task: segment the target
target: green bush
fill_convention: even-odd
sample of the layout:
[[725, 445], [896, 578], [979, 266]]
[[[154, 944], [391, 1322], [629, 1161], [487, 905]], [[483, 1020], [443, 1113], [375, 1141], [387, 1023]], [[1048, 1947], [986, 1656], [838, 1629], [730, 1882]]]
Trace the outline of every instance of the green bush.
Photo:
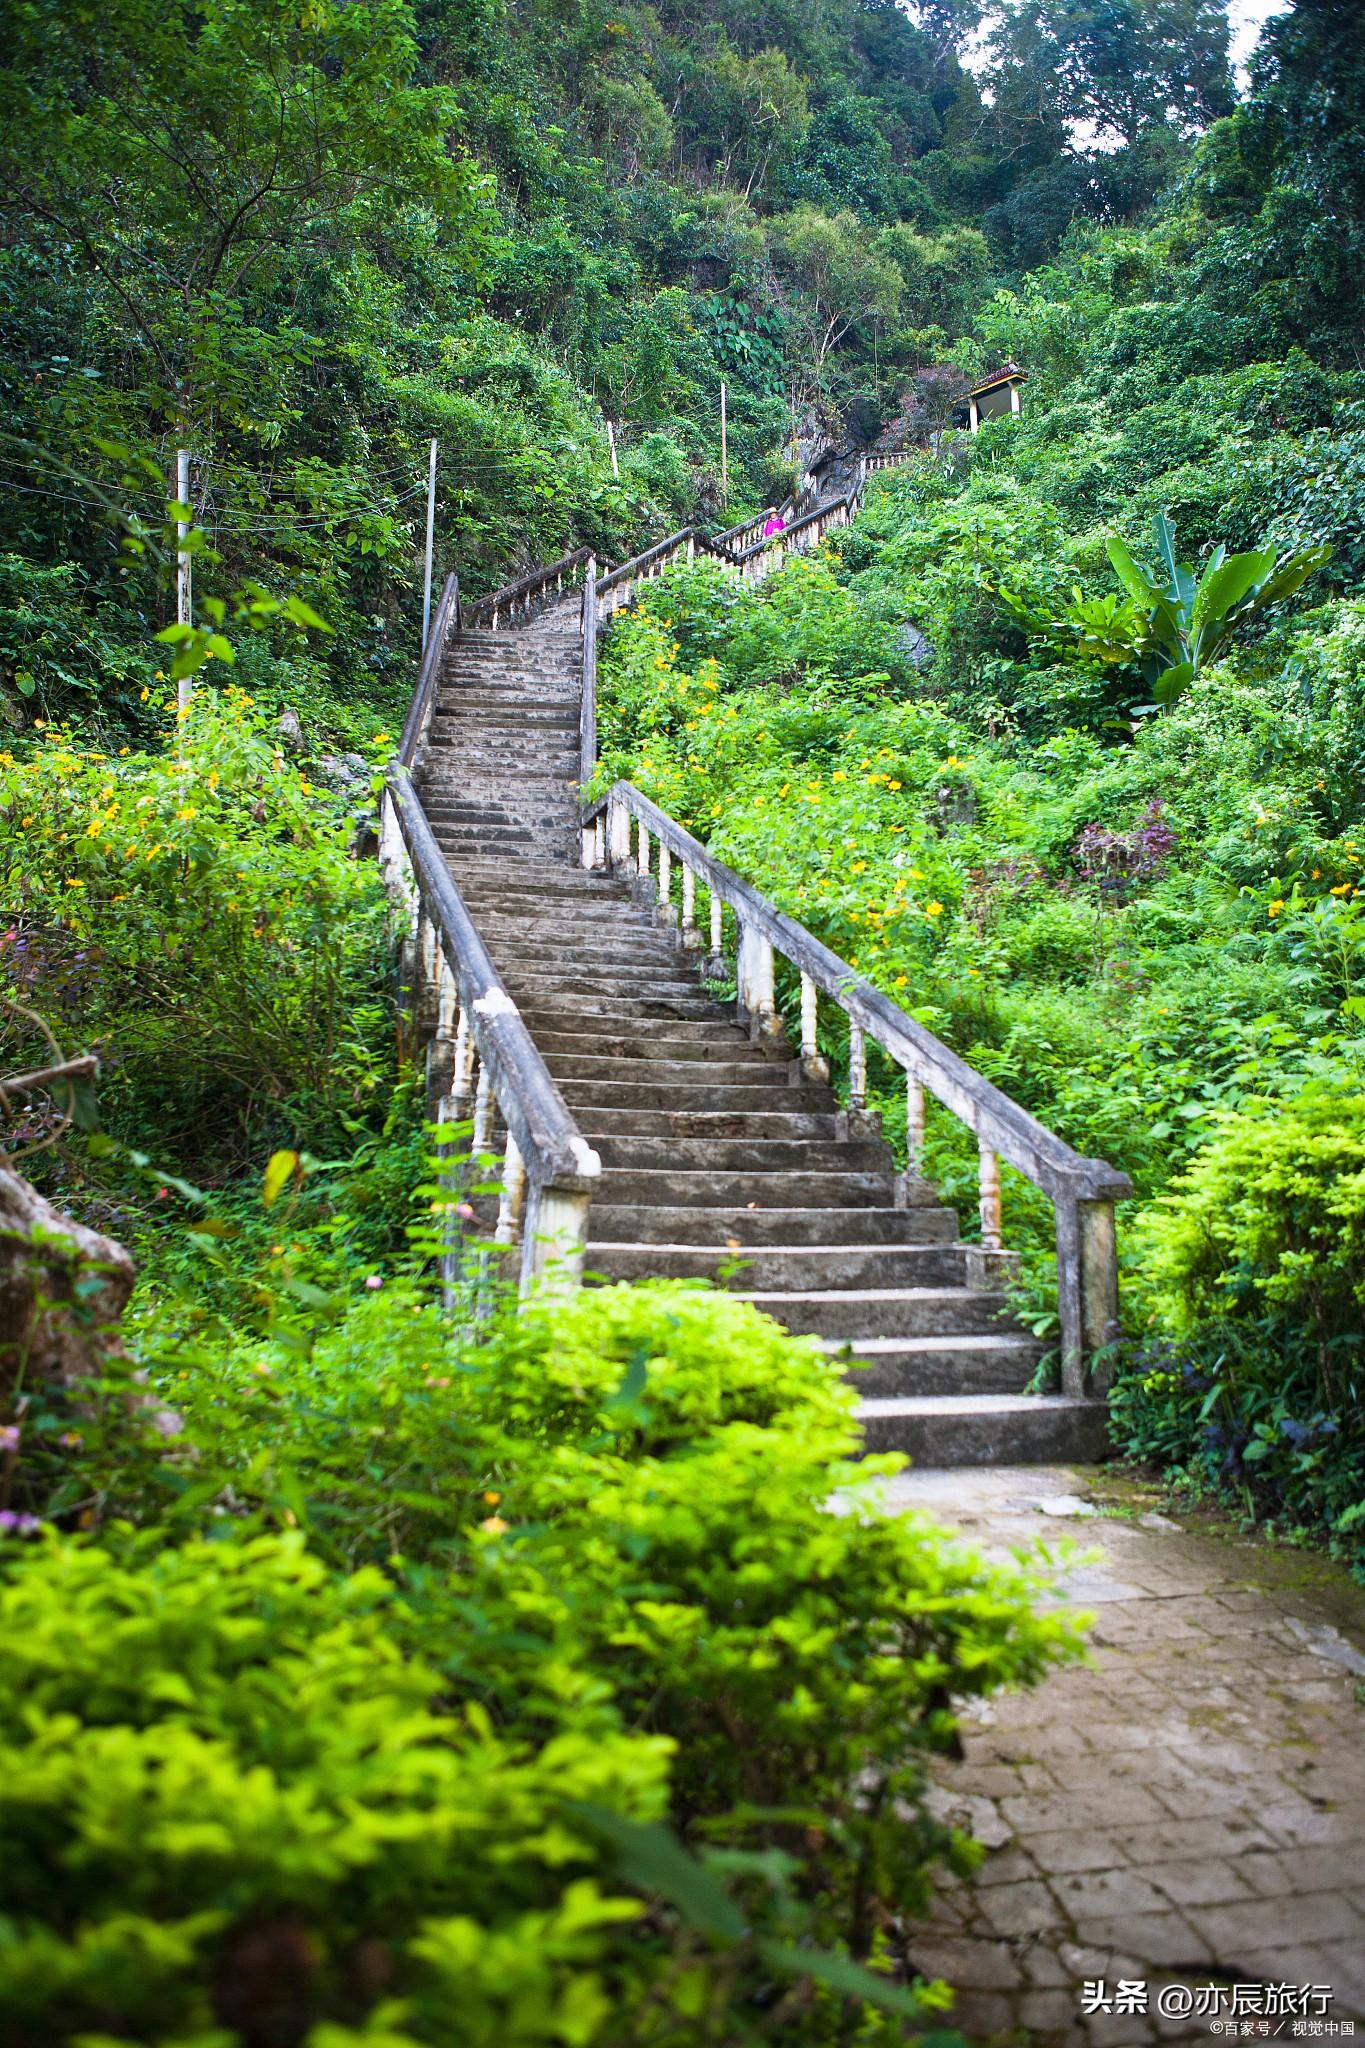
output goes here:
[[0, 870], [14, 927], [0, 963], [4, 985], [45, 1009], [74, 1046], [99, 1051], [104, 1065], [101, 1094], [113, 1128], [174, 1150], [188, 1171], [239, 1157], [274, 1132], [325, 1144], [366, 1104], [387, 1069], [385, 908], [377, 868], [353, 849], [355, 823], [343, 801], [311, 783], [240, 689], [199, 688], [173, 753], [111, 753], [82, 746], [53, 729], [25, 760], [0, 753]]
[[[283, 1304], [266, 1336], [152, 1362], [186, 1427], [169, 1442], [139, 1413], [106, 1406], [107, 1432], [31, 1406], [19, 1465], [63, 1520], [119, 1513], [98, 1539], [9, 1542], [0, 1552], [0, 2024], [47, 2045], [95, 2032], [137, 2042], [321, 2043], [323, 2019], [403, 2042], [735, 2042], [848, 2040], [844, 1987], [863, 1999], [860, 2041], [903, 2041], [910, 2013], [873, 1899], [922, 1910], [938, 1864], [969, 1865], [970, 1850], [927, 1814], [926, 1762], [953, 1734], [953, 1700], [1035, 1677], [1076, 1647], [1070, 1624], [1031, 1613], [1029, 1574], [986, 1566], [924, 1520], [877, 1513], [860, 1489], [897, 1461], [856, 1465], [851, 1393], [821, 1354], [729, 1297], [675, 1283], [594, 1291], [455, 1340], [416, 1284], [390, 1280], [330, 1306]], [[883, 1990], [837, 1974], [857, 1961], [881, 1969]], [[693, 1858], [642, 1826], [667, 1818]]]
[[1211, 1479], [1239, 1481], [1266, 1510], [1347, 1534], [1360, 1530], [1365, 1469], [1365, 1096], [1322, 1081], [1290, 1097], [1229, 1114], [1165, 1196], [1144, 1216], [1134, 1275], [1156, 1341], [1138, 1357], [1119, 1392], [1120, 1430], [1132, 1450], [1184, 1462]]

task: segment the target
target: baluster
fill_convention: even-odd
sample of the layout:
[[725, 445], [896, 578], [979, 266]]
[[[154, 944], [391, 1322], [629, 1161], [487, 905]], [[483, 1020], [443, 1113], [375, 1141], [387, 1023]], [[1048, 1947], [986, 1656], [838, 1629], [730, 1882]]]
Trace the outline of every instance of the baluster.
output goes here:
[[659, 844], [658, 901], [659, 913], [664, 922], [672, 922], [671, 888], [671, 851], [661, 837]]
[[637, 872], [642, 881], [648, 882], [651, 871], [651, 856], [650, 835], [642, 819], [638, 822], [637, 859]]
[[850, 1017], [849, 1030], [849, 1109], [855, 1112], [863, 1112], [866, 1108], [867, 1074], [865, 1033], [862, 1026]]
[[609, 856], [612, 867], [627, 867], [630, 861], [630, 813], [620, 799], [612, 798], [609, 803], [608, 820], [608, 834]]
[[827, 1081], [829, 1077], [829, 1066], [818, 1050], [818, 991], [812, 978], [803, 972], [801, 976], [801, 1052], [800, 1071], [808, 1080]]
[[491, 1071], [480, 1059], [474, 1106], [472, 1149], [476, 1156], [491, 1151], [495, 1103], [493, 1095]]
[[525, 1199], [527, 1177], [524, 1161], [514, 1138], [509, 1131], [506, 1143], [497, 1222], [494, 1235], [497, 1242], [506, 1244], [516, 1242]]
[[452, 1121], [463, 1121], [469, 1117], [474, 1087], [474, 1072], [476, 1049], [467, 1013], [461, 1005], [458, 1016], [450, 1086], [450, 1098]]
[[981, 1242], [983, 1251], [1000, 1251], [1002, 1244], [1002, 1219], [1000, 1174], [998, 1157], [985, 1141], [979, 1143], [979, 1202], [981, 1225]]
[[778, 1028], [775, 1003], [773, 950], [771, 942], [757, 926], [746, 923], [741, 915], [738, 954], [738, 1000], [741, 1010], [747, 1014], [754, 1035], [771, 1036]]
[[593, 824], [593, 867], [600, 869], [606, 866], [606, 820], [605, 813], [599, 812]]
[[924, 1152], [926, 1106], [923, 1086], [912, 1073], [906, 1072], [906, 1117], [907, 1175], [916, 1178], [921, 1176]]
[[807, 973], [802, 972], [800, 982], [801, 1024], [801, 1052], [803, 1063], [814, 1059], [818, 1054], [817, 1020], [818, 994], [814, 981]]
[[723, 901], [713, 886], [710, 890], [709, 915], [710, 937], [710, 960], [718, 966], [723, 961], [723, 922], [724, 906]]
[[686, 949], [694, 949], [700, 940], [696, 929], [695, 904], [696, 874], [691, 865], [684, 861], [682, 865], [681, 912], [682, 943]]

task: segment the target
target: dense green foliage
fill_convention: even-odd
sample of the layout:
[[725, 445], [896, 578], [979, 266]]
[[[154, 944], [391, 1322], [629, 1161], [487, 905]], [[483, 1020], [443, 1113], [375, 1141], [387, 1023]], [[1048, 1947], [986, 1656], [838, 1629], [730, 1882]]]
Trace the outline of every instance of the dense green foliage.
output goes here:
[[[1359, 1271], [1359, 1149], [1349, 1104], [1360, 1089], [1365, 1003], [1365, 615], [1360, 604], [1361, 396], [1343, 304], [1324, 291], [1310, 331], [1300, 301], [1265, 284], [1267, 206], [1247, 167], [1273, 165], [1288, 205], [1307, 162], [1291, 117], [1292, 79], [1312, 61], [1317, 95], [1343, 127], [1358, 113], [1350, 50], [1324, 60], [1308, 6], [1275, 30], [1259, 97], [1200, 144], [1189, 178], [1143, 229], [1075, 231], [1057, 260], [982, 306], [979, 334], [1030, 367], [1023, 418], [992, 422], [876, 485], [862, 518], [820, 561], [795, 562], [758, 591], [738, 589], [708, 567], [675, 577], [611, 637], [605, 773], [627, 773], [1076, 1147], [1126, 1167], [1140, 1192], [1123, 1234], [1130, 1332], [1140, 1349], [1119, 1415], [1128, 1443], [1354, 1543], [1365, 1464], [1365, 1341]], [[1049, 1210], [1012, 1176], [1006, 1190], [1008, 1237], [1023, 1249], [1036, 1322], [1047, 1329]], [[971, 1140], [947, 1119], [931, 1131], [930, 1161], [970, 1214]], [[1363, 246], [1348, 179], [1332, 201], [1339, 229]], [[903, 1117], [895, 1074], [880, 1074], [891, 1135]], [[1146, 579], [1153, 520], [1171, 559]]]
[[[1119, 1443], [1357, 1553], [1365, 1530], [1365, 597], [1365, 389], [1358, 281], [1365, 256], [1365, 86], [1352, 0], [1303, 0], [1270, 30], [1239, 103], [1214, 0], [772, 0], [605, 6], [601, 0], [6, 0], [0, 91], [0, 651], [3, 1066], [36, 1064], [46, 1037], [100, 1053], [100, 1120], [24, 1166], [73, 1211], [135, 1246], [143, 1279], [102, 1387], [0, 1389], [0, 2032], [17, 2042], [257, 2048], [909, 2042], [942, 2004], [916, 1983], [915, 1928], [938, 1871], [973, 1855], [930, 1817], [925, 1774], [962, 1698], [1038, 1677], [1075, 1645], [1022, 1568], [994, 1569], [861, 1494], [850, 1398], [831, 1362], [725, 1295], [675, 1286], [606, 1289], [525, 1315], [432, 1290], [438, 1187], [424, 1145], [371, 849], [372, 783], [414, 679], [427, 440], [440, 440], [436, 557], [471, 595], [582, 542], [616, 558], [687, 519], [724, 524], [718, 408], [728, 385], [729, 515], [784, 497], [818, 430], [861, 437], [898, 418], [923, 444], [835, 544], [752, 590], [705, 562], [658, 585], [602, 646], [604, 776], [624, 771], [1056, 1130], [1130, 1171]], [[1038, 1331], [1052, 1327], [1047, 1204], [1010, 1177], [1005, 1222]], [[963, 376], [1012, 355], [1027, 367], [1024, 417], [949, 431]], [[969, 1215], [975, 1144], [936, 1115], [927, 1165]], [[192, 522], [194, 623], [168, 644], [176, 521]], [[898, 1140], [899, 1077], [873, 1066], [873, 1089]], [[61, 1121], [39, 1102], [16, 1120], [20, 1145]], [[170, 484], [178, 446], [192, 451], [188, 506]], [[194, 704], [172, 716], [173, 684], [196, 663]]]
[[[728, 1298], [674, 1285], [603, 1291], [455, 1342], [426, 1289], [402, 1278], [305, 1306], [278, 1284], [261, 1326], [196, 1352], [163, 1332], [146, 1349], [180, 1416], [35, 1399], [24, 1418], [14, 1506], [103, 1523], [102, 1537], [11, 1542], [0, 1591], [0, 2015], [10, 2041], [120, 2040], [303, 2043], [826, 2041], [904, 2041], [914, 1944], [900, 1920], [924, 1906], [935, 1865], [972, 1858], [925, 1810], [925, 1762], [951, 1736], [950, 1698], [1033, 1677], [1072, 1645], [1067, 1624], [1030, 1615], [1027, 1575], [985, 1567], [918, 1520], [829, 1509], [830, 1485], [860, 1486], [850, 1395], [819, 1353]], [[859, 1980], [850, 1956], [891, 1974]]]

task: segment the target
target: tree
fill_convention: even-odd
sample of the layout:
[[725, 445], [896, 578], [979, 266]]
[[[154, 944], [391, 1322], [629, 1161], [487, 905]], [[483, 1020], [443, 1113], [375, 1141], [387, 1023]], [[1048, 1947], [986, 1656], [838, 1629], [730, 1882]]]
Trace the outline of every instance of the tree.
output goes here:
[[801, 206], [773, 221], [770, 235], [778, 272], [786, 279], [790, 294], [789, 310], [805, 346], [805, 355], [819, 387], [828, 355], [857, 325], [876, 318], [893, 319], [900, 307], [904, 288], [901, 273], [893, 261], [873, 246], [860, 219], [847, 209], [831, 216], [812, 206]]
[[314, 0], [305, 9], [284, 0], [26, 0], [9, 10], [8, 68], [0, 73], [0, 160], [11, 231], [75, 263], [95, 284], [109, 321], [138, 356], [151, 405], [185, 433], [215, 405], [250, 415], [277, 353], [298, 341], [287, 305], [271, 305], [272, 296], [303, 267], [324, 267], [349, 245], [392, 241], [408, 208], [430, 208], [472, 257], [480, 240], [484, 185], [444, 147], [454, 104], [444, 92], [411, 84], [417, 54], [402, 0]]
[[1073, 146], [1132, 149], [1153, 129], [1170, 128], [1183, 137], [1193, 135], [1214, 119], [1232, 112], [1235, 105], [1226, 10], [1219, 0], [1041, 0], [1009, 0], [993, 38], [993, 82], [1005, 89], [1021, 64], [1036, 87], [1047, 80], [1056, 116], [1070, 130]]

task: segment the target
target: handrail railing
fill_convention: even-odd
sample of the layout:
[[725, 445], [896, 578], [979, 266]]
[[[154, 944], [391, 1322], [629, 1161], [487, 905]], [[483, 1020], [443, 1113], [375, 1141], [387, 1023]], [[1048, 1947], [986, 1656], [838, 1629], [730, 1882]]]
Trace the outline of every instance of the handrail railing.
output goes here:
[[423, 653], [418, 680], [399, 742], [397, 758], [404, 767], [411, 767], [428, 730], [434, 707], [445, 643], [452, 623], [460, 624], [459, 578], [453, 573], [447, 576]]
[[767, 520], [779, 512], [779, 507], [770, 504], [755, 515], [730, 527], [712, 534], [711, 538], [716, 543], [734, 550], [743, 536], [760, 536]]
[[519, 578], [479, 599], [464, 612], [464, 626], [489, 625], [493, 631], [502, 623], [512, 624], [529, 616], [534, 607], [549, 596], [552, 583], [557, 596], [567, 585], [574, 588], [581, 580], [580, 572], [595, 556], [592, 547], [583, 546], [547, 564], [540, 564]]
[[434, 1003], [435, 1031], [427, 1052], [428, 1095], [435, 1098], [438, 1122], [472, 1120], [474, 1154], [491, 1150], [498, 1111], [507, 1130], [495, 1241], [508, 1244], [521, 1240], [521, 1291], [546, 1281], [572, 1289], [580, 1279], [590, 1200], [601, 1170], [599, 1157], [579, 1131], [496, 968], [457, 887], [405, 766], [395, 761], [388, 770], [381, 808], [380, 857], [389, 889], [404, 907], [408, 925], [408, 962], [416, 1007]]
[[764, 537], [748, 547], [736, 551], [735, 558], [742, 574], [750, 581], [760, 581], [776, 571], [790, 554], [804, 551], [817, 544], [830, 529], [848, 525], [856, 514], [860, 493], [856, 491], [844, 497], [828, 500], [792, 521], [776, 533]]
[[661, 575], [677, 559], [692, 561], [698, 551], [708, 553], [733, 567], [736, 556], [698, 527], [688, 526], [667, 536], [605, 574], [597, 581], [598, 615], [605, 618], [633, 602], [637, 586]]
[[[1104, 1161], [1082, 1157], [739, 875], [713, 858], [695, 838], [632, 784], [621, 781], [585, 811], [584, 864], [631, 873], [642, 890], [654, 893], [659, 914], [687, 948], [703, 946], [695, 902], [699, 882], [709, 893], [709, 952], [718, 969], [724, 957], [725, 910], [733, 912], [739, 1010], [757, 1036], [781, 1032], [775, 994], [774, 955], [779, 953], [800, 975], [801, 1060], [809, 1073], [826, 1076], [817, 1040], [819, 996], [832, 1000], [847, 1017], [849, 1034], [849, 1111], [855, 1116], [867, 1113], [867, 1039], [875, 1041], [906, 1076], [908, 1174], [916, 1176], [923, 1154], [926, 1092], [974, 1132], [978, 1143], [982, 1278], [1002, 1252], [999, 1161], [1003, 1158], [1050, 1197], [1055, 1211], [1063, 1387], [1070, 1394], [1100, 1389], [1108, 1366], [1102, 1355], [1118, 1334], [1118, 1303], [1114, 1203], [1133, 1192], [1129, 1179]], [[672, 902], [674, 863], [680, 869], [678, 906]], [[651, 838], [658, 841], [657, 873], [652, 869]]]

